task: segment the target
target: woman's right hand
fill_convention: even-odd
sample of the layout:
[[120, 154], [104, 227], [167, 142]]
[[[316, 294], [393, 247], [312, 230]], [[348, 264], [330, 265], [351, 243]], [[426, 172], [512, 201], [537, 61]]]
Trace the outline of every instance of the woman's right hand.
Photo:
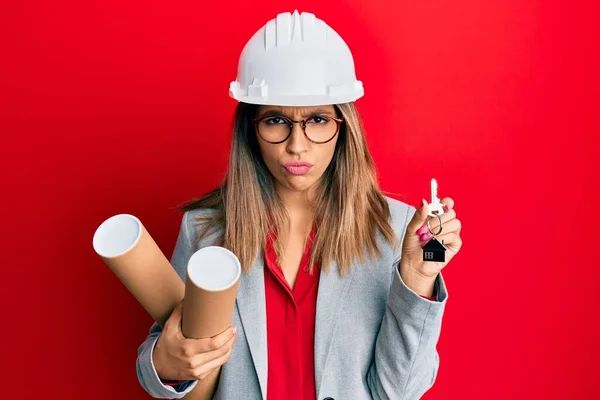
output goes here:
[[178, 304], [165, 324], [154, 349], [153, 356], [153, 363], [159, 377], [163, 380], [197, 380], [205, 378], [210, 372], [226, 363], [231, 355], [236, 335], [236, 328], [230, 327], [222, 333], [211, 338], [203, 339], [189, 339], [184, 337], [181, 328], [181, 322], [183, 305], [183, 301]]

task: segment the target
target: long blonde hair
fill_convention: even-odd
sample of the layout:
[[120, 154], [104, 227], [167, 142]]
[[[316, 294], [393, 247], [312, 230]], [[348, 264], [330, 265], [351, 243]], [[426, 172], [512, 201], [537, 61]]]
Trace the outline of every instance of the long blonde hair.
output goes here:
[[[398, 246], [398, 241], [389, 223], [390, 211], [387, 201], [378, 186], [375, 165], [367, 146], [362, 121], [353, 102], [333, 106], [343, 119], [332, 160], [317, 185], [313, 210], [314, 222], [317, 228], [309, 261], [311, 274], [316, 262], [328, 273], [332, 259], [337, 261], [340, 274], [344, 276], [356, 260], [364, 261], [366, 255], [372, 258], [381, 254], [376, 238], [378, 231], [394, 246]], [[252, 118], [256, 116], [259, 106], [240, 102], [236, 110], [229, 164], [227, 174], [219, 187], [201, 197], [190, 200], [179, 207], [181, 211], [200, 209], [210, 209], [217, 212], [204, 213], [198, 217], [196, 243], [215, 232], [221, 232], [215, 244], [227, 248], [237, 255], [245, 272], [249, 271], [256, 261], [259, 250], [264, 248], [268, 234], [273, 231], [280, 232], [288, 225], [289, 221], [285, 208], [276, 191], [274, 178], [262, 158]], [[281, 243], [276, 240], [274, 246], [279, 258], [283, 251]]]

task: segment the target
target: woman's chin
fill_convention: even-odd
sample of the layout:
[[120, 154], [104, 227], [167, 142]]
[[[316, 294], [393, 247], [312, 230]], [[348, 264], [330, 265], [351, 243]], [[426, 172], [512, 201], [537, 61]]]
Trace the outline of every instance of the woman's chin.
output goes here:
[[299, 176], [290, 176], [286, 177], [286, 182], [285, 186], [290, 190], [297, 191], [306, 191], [314, 184], [313, 179], [303, 176], [297, 175]]

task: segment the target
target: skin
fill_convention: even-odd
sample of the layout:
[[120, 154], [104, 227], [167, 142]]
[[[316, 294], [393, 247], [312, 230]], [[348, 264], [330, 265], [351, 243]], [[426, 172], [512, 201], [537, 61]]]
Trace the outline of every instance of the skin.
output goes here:
[[[290, 230], [278, 234], [284, 245], [284, 254], [280, 262], [285, 277], [293, 290], [305, 244], [305, 238], [312, 226], [311, 202], [316, 185], [330, 163], [332, 159], [338, 138], [338, 134], [329, 142], [321, 144], [312, 143], [305, 135], [300, 124], [294, 124], [291, 135], [286, 141], [276, 144], [266, 142], [257, 135], [262, 156], [269, 170], [276, 180], [276, 188], [285, 206], [290, 218]], [[297, 121], [317, 115], [323, 116], [336, 117], [335, 108], [331, 105], [315, 107], [291, 107], [261, 106], [258, 112], [259, 117], [273, 112], [279, 115]], [[306, 175], [292, 175], [282, 165], [293, 161], [307, 161], [314, 165]]]
[[[265, 163], [276, 180], [277, 189], [287, 205], [294, 207], [308, 208], [311, 190], [323, 174], [332, 159], [337, 141], [338, 135], [332, 140], [323, 144], [312, 143], [304, 134], [300, 124], [294, 124], [291, 135], [287, 140], [282, 143], [274, 144], [266, 142], [257, 135], [262, 156]], [[316, 115], [324, 115], [334, 118], [336, 114], [333, 105], [316, 107], [289, 107], [261, 106], [258, 112], [259, 117], [273, 113], [295, 120], [301, 120]], [[314, 165], [306, 175], [291, 175], [282, 165], [293, 161], [307, 161]]]

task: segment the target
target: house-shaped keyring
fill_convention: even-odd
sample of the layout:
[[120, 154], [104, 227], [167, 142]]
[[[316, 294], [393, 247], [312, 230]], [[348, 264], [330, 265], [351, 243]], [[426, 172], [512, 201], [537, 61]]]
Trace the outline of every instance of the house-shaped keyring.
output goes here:
[[423, 261], [445, 262], [445, 254], [446, 248], [444, 244], [439, 242], [434, 236], [423, 248]]

